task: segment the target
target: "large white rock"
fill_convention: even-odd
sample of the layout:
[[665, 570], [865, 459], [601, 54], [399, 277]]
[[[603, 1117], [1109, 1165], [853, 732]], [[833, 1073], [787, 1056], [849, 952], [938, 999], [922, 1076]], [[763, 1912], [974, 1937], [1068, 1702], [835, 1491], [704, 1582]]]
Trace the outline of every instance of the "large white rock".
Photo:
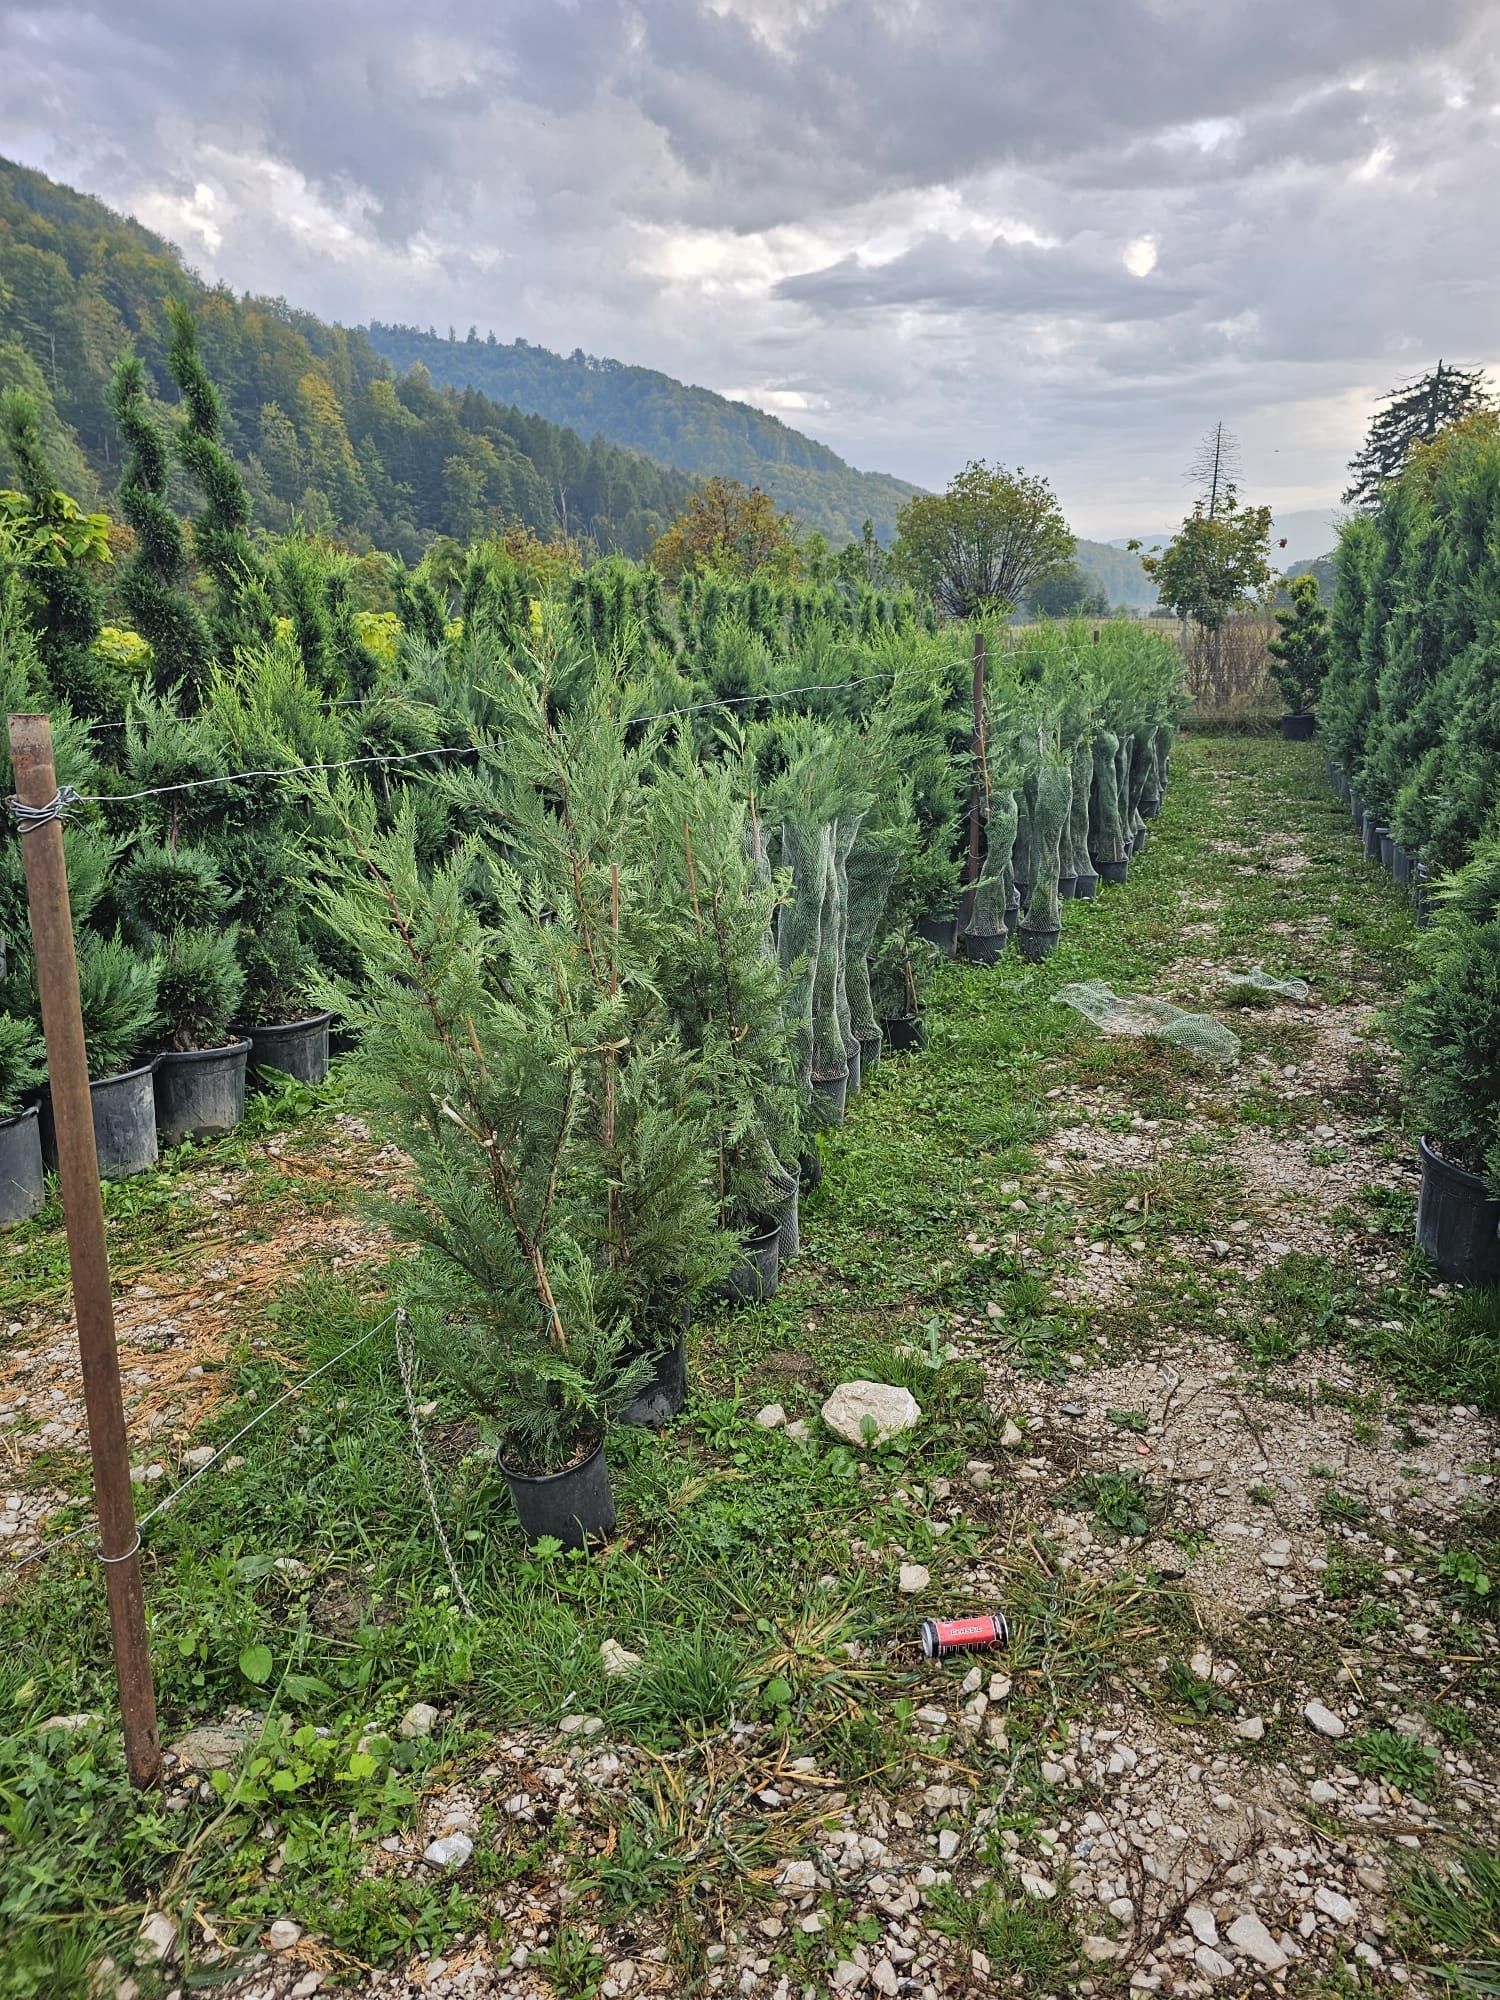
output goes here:
[[[855, 1446], [882, 1442], [915, 1426], [921, 1417], [920, 1407], [911, 1392], [905, 1388], [862, 1380], [853, 1380], [839, 1385], [822, 1405], [822, 1421], [839, 1436]], [[873, 1431], [867, 1436], [866, 1419], [874, 1425]]]
[[1314, 1901], [1317, 1909], [1341, 1925], [1352, 1924], [1359, 1914], [1353, 1902], [1329, 1886], [1321, 1885], [1315, 1890]]
[[927, 1589], [930, 1583], [930, 1573], [925, 1566], [918, 1564], [905, 1564], [900, 1567], [898, 1582], [898, 1589], [903, 1594], [918, 1594]]
[[629, 1650], [612, 1638], [607, 1638], [601, 1644], [600, 1651], [602, 1668], [606, 1676], [613, 1677], [631, 1674], [639, 1669], [642, 1664], [642, 1656]]
[[1287, 1955], [1273, 1938], [1260, 1918], [1251, 1913], [1244, 1913], [1230, 1925], [1226, 1934], [1229, 1941], [1268, 1971], [1279, 1971], [1288, 1964]]
[[1316, 1699], [1307, 1703], [1303, 1711], [1305, 1719], [1314, 1730], [1332, 1739], [1342, 1738], [1347, 1732], [1344, 1720]]
[[431, 1734], [438, 1720], [438, 1710], [431, 1704], [419, 1701], [411, 1705], [400, 1722], [398, 1732], [402, 1739], [409, 1740], [426, 1737]]
[[459, 1870], [469, 1862], [473, 1852], [473, 1840], [463, 1832], [452, 1832], [432, 1841], [424, 1851], [424, 1859], [432, 1866]]

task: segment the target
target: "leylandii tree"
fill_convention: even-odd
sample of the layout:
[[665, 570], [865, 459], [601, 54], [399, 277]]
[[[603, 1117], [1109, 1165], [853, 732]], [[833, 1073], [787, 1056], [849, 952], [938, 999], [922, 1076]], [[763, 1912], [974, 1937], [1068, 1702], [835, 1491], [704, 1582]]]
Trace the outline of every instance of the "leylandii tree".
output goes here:
[[154, 678], [159, 693], [178, 686], [185, 702], [194, 703], [208, 670], [211, 643], [201, 618], [185, 587], [189, 563], [183, 525], [168, 502], [169, 454], [166, 438], [151, 411], [144, 368], [138, 357], [127, 354], [116, 367], [111, 390], [112, 407], [127, 455], [119, 492], [120, 508], [135, 535], [136, 548], [122, 570], [120, 593], [123, 604], [152, 650]]
[[[615, 1009], [593, 980], [576, 910], [547, 908], [545, 892], [471, 842], [430, 875], [420, 866], [411, 814], [403, 807], [390, 831], [378, 830], [369, 800], [346, 788], [325, 801], [342, 827], [346, 851], [329, 853], [322, 898], [328, 919], [357, 949], [367, 975], [357, 988], [332, 988], [328, 997], [361, 1029], [356, 1094], [413, 1158], [415, 1194], [392, 1211], [397, 1232], [422, 1247], [408, 1283], [415, 1333], [430, 1364], [450, 1376], [496, 1428], [510, 1469], [533, 1475], [561, 1470], [583, 1457], [650, 1376], [649, 1358], [630, 1359], [630, 1321], [601, 1309], [597, 1258], [604, 1193], [591, 1143], [589, 1074], [612, 1035]], [[495, 924], [482, 926], [466, 888], [476, 869], [490, 870]]]

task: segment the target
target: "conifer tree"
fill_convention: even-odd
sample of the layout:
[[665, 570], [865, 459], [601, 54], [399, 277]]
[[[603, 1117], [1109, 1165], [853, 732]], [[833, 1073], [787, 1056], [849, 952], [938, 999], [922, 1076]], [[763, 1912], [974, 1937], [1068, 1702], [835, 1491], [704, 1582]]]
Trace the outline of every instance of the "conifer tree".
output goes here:
[[1330, 646], [1327, 609], [1322, 605], [1317, 577], [1310, 571], [1293, 579], [1289, 586], [1290, 608], [1276, 613], [1278, 633], [1269, 646], [1275, 678], [1290, 711], [1303, 713], [1315, 706], [1328, 667]]
[[1493, 407], [1483, 370], [1453, 367], [1439, 360], [1435, 370], [1390, 392], [1371, 422], [1362, 451], [1350, 462], [1351, 483], [1343, 496], [1345, 504], [1376, 507], [1386, 487], [1401, 475], [1413, 451], [1420, 443], [1433, 441], [1445, 429], [1467, 416]]
[[217, 658], [230, 661], [239, 647], [268, 641], [274, 632], [274, 613], [266, 571], [250, 539], [250, 501], [236, 464], [222, 441], [223, 412], [219, 395], [200, 358], [192, 313], [181, 299], [168, 300], [170, 335], [168, 368], [183, 400], [187, 420], [175, 439], [179, 459], [204, 496], [204, 506], [194, 525], [194, 546], [199, 562], [215, 584], [216, 600], [211, 632]]
[[206, 626], [185, 588], [189, 559], [183, 527], [167, 500], [169, 456], [166, 440], [150, 409], [144, 366], [137, 356], [127, 354], [116, 367], [111, 390], [112, 407], [126, 450], [126, 464], [119, 491], [120, 508], [134, 533], [136, 548], [121, 574], [121, 601], [152, 650], [155, 684], [160, 693], [179, 686], [185, 702], [196, 705], [210, 665], [210, 642]]

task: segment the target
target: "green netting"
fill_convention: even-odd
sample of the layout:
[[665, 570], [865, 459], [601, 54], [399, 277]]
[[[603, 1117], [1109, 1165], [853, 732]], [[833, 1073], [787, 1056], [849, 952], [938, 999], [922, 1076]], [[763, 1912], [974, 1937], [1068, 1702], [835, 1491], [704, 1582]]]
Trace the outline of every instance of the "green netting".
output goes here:
[[1142, 808], [1155, 775], [1155, 729], [1139, 732], [1132, 736], [1128, 781], [1129, 824], [1133, 833], [1140, 831], [1146, 824]]
[[879, 1037], [880, 1031], [871, 993], [869, 955], [873, 949], [890, 891], [908, 843], [907, 826], [863, 831], [846, 863], [849, 911], [845, 959], [845, 986], [853, 1032], [863, 1041]]
[[1310, 998], [1310, 988], [1307, 982], [1297, 977], [1280, 978], [1267, 972], [1263, 967], [1257, 964], [1244, 972], [1226, 971], [1221, 975], [1224, 984], [1231, 989], [1231, 997], [1242, 992], [1252, 1000], [1260, 997], [1289, 999], [1303, 1004]]
[[1013, 794], [1017, 810], [1017, 824], [1011, 860], [1012, 878], [1020, 900], [1024, 902], [1028, 896], [1032, 875], [1032, 814], [1031, 775], [1024, 762], [1018, 767], [1027, 774], [1015, 787]]
[[1091, 793], [1089, 852], [1096, 869], [1102, 865], [1119, 863], [1127, 856], [1121, 819], [1117, 764], [1120, 747], [1119, 739], [1112, 731], [1101, 725], [1096, 727], [1093, 740], [1093, 776]]
[[1091, 739], [1083, 737], [1075, 744], [1071, 757], [1071, 799], [1068, 822], [1064, 837], [1061, 872], [1081, 881], [1096, 875], [1089, 856], [1090, 799], [1093, 769], [1093, 751]]
[[1057, 991], [1057, 1002], [1070, 1006], [1107, 1034], [1157, 1038], [1207, 1061], [1228, 1065], [1238, 1060], [1241, 1044], [1238, 1036], [1208, 1015], [1188, 1012], [1172, 1004], [1143, 995], [1117, 994], [1103, 981], [1093, 980], [1072, 984]]
[[847, 981], [849, 914], [848, 862], [857, 840], [859, 829], [865, 815], [864, 808], [841, 815], [835, 823], [834, 840], [835, 955], [833, 997], [835, 1014], [846, 1070], [857, 1052]]
[[1128, 733], [1120, 739], [1115, 759], [1115, 775], [1116, 797], [1122, 844], [1122, 856], [1128, 856], [1132, 850], [1135, 827], [1130, 790], [1130, 780], [1134, 743], [1134, 735]]
[[1030, 932], [1050, 932], [1060, 930], [1061, 918], [1058, 883], [1061, 866], [1061, 841], [1069, 821], [1072, 793], [1071, 763], [1050, 750], [1027, 787], [1035, 792], [1031, 815], [1032, 842], [1031, 851], [1032, 873], [1029, 896], [1020, 927]]
[[812, 993], [811, 1052], [811, 1077], [814, 1083], [835, 1080], [848, 1074], [848, 1044], [840, 1021], [839, 998], [840, 893], [838, 884], [837, 847], [838, 824], [834, 820], [823, 829], [824, 855], [818, 942]]
[[823, 910], [832, 870], [832, 828], [789, 817], [782, 824], [782, 864], [790, 876], [790, 893], [779, 911], [777, 937], [779, 963], [788, 975], [785, 1008], [804, 1097], [811, 1093], [814, 1070], [814, 990], [821, 954]]
[[980, 937], [997, 937], [1005, 928], [1006, 914], [1014, 899], [1013, 855], [1017, 832], [1018, 810], [1015, 792], [1005, 788], [991, 793], [985, 815], [985, 848], [965, 934]]

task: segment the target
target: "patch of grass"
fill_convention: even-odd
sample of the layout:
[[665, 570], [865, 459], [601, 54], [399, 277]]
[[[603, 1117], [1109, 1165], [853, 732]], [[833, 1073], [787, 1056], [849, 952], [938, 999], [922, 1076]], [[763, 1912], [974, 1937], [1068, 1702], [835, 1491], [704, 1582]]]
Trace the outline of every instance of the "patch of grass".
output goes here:
[[1123, 1535], [1142, 1536], [1148, 1533], [1152, 1514], [1159, 1510], [1159, 1502], [1139, 1473], [1088, 1473], [1077, 1482], [1071, 1496], [1075, 1504], [1085, 1505], [1091, 1510], [1097, 1523]]
[[1451, 1991], [1472, 1996], [1493, 1996], [1500, 1988], [1500, 1852], [1472, 1845], [1440, 1867], [1425, 1863], [1413, 1869], [1401, 1885], [1398, 1944], [1410, 1962], [1424, 1966]]
[[1418, 1299], [1408, 1320], [1396, 1331], [1378, 1324], [1349, 1329], [1350, 1353], [1395, 1382], [1418, 1401], [1467, 1402], [1492, 1415], [1500, 1413], [1500, 1288], [1473, 1287], [1445, 1300]]
[[1343, 1748], [1344, 1758], [1362, 1775], [1377, 1779], [1398, 1789], [1426, 1797], [1434, 1786], [1441, 1767], [1437, 1753], [1428, 1746], [1393, 1729], [1379, 1728], [1354, 1735]]
[[930, 1891], [928, 1901], [933, 1930], [961, 1945], [966, 1954], [977, 1949], [989, 1960], [991, 1981], [1014, 1979], [1025, 1992], [1063, 1992], [1078, 1961], [1078, 1940], [1071, 1909], [1061, 1893], [1051, 1902], [1029, 1896], [1002, 1863], [983, 1885], [969, 1894], [950, 1883]]

